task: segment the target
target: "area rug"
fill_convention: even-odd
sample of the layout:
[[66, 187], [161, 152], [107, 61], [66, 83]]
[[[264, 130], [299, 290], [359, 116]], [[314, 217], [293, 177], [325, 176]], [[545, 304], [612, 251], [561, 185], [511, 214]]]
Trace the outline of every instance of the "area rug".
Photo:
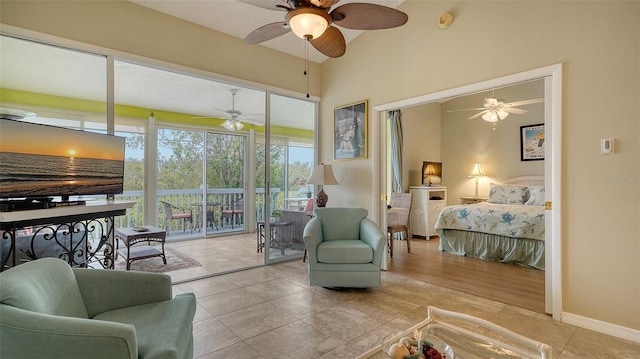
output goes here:
[[[168, 263], [165, 265], [161, 257], [155, 257], [144, 259], [136, 260], [131, 263], [130, 270], [135, 271], [152, 272], [157, 273], [174, 271], [184, 269], [201, 266], [201, 263], [175, 250], [165, 247], [165, 255]], [[118, 256], [118, 260], [114, 263], [117, 270], [126, 270], [126, 261], [122, 256]]]

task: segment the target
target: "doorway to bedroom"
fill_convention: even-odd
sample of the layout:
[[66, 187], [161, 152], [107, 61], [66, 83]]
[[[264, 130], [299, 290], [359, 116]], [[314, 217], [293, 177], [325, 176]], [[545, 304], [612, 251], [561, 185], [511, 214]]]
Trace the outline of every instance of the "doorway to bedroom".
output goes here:
[[[546, 204], [550, 205], [553, 198], [555, 211], [545, 211], [545, 253], [546, 269], [544, 273], [544, 311], [556, 315], [560, 314], [560, 251], [559, 244], [560, 222], [559, 218], [560, 178], [559, 136], [560, 128], [560, 82], [561, 64], [548, 67], [410, 99], [373, 107], [379, 114], [380, 123], [377, 127], [381, 145], [386, 147], [389, 140], [387, 129], [387, 111], [401, 109], [403, 113], [403, 120], [413, 117], [422, 120], [421, 128], [404, 128], [404, 146], [414, 141], [427, 151], [423, 152], [404, 149], [402, 165], [407, 178], [403, 180], [406, 192], [410, 185], [422, 183], [421, 165], [423, 161], [443, 162], [442, 174], [443, 184], [449, 188], [447, 205], [460, 204], [463, 197], [469, 197], [474, 194], [475, 178], [469, 177], [471, 170], [475, 163], [480, 162], [485, 169], [486, 177], [479, 178], [479, 197], [487, 197], [490, 183], [521, 175], [543, 175], [546, 179]], [[510, 114], [509, 118], [496, 123], [495, 130], [492, 124], [482, 120], [479, 116], [469, 119], [482, 110], [466, 112], [455, 112], [460, 118], [458, 125], [444, 120], [455, 110], [482, 107], [483, 99], [494, 96], [509, 102], [526, 98], [545, 97], [537, 110], [526, 107], [531, 116], [522, 118], [517, 114]], [[521, 126], [541, 124], [545, 127], [545, 161], [520, 161], [520, 136]], [[390, 193], [389, 178], [381, 174], [380, 189], [382, 195]], [[388, 174], [390, 155], [378, 157], [381, 170]], [[533, 93], [527, 92], [527, 87], [536, 87]], [[466, 131], [457, 126], [473, 127]], [[487, 129], [482, 130], [481, 125], [488, 125]], [[382, 215], [386, 212], [380, 206]], [[452, 131], [449, 136], [444, 131]], [[510, 266], [504, 265], [506, 271]], [[483, 137], [481, 131], [487, 134]]]

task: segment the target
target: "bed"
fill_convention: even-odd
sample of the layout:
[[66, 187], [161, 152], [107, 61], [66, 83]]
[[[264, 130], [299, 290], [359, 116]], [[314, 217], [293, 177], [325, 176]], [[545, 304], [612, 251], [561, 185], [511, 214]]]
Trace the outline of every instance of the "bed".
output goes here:
[[439, 249], [452, 254], [477, 258], [484, 260], [507, 262], [545, 270], [545, 226], [544, 203], [545, 193], [543, 176], [523, 176], [506, 180], [499, 184], [492, 183], [487, 202], [445, 207], [438, 216], [435, 227], [440, 238]]

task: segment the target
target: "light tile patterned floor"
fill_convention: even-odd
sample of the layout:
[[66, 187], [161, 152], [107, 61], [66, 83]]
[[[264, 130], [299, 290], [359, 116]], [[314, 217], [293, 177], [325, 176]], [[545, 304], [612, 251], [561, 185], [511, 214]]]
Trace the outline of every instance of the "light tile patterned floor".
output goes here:
[[195, 358], [218, 358], [230, 359], [239, 358], [266, 359], [275, 358], [318, 358], [327, 359], [352, 358], [379, 344], [382, 338], [389, 333], [405, 329], [425, 318], [428, 305], [465, 313], [485, 319], [531, 338], [553, 346], [554, 358], [640, 358], [640, 344], [618, 339], [555, 321], [548, 316], [418, 281], [388, 272], [382, 272], [382, 284], [380, 288], [361, 290], [332, 290], [308, 286], [306, 264], [298, 260], [175, 285], [173, 293], [192, 292], [197, 296], [198, 306], [194, 323]]

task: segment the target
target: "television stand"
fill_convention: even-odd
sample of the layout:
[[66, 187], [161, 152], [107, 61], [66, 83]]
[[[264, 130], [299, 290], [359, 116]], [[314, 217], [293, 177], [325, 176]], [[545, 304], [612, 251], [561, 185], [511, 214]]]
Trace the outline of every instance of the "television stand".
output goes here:
[[127, 209], [133, 207], [134, 202], [112, 201], [94, 201], [84, 206], [67, 206], [11, 212], [0, 212], [0, 244], [2, 248], [0, 259], [0, 272], [23, 262], [51, 256], [61, 258], [74, 267], [87, 267], [96, 262], [101, 266], [108, 269], [114, 269], [114, 224], [116, 216], [124, 215]]

